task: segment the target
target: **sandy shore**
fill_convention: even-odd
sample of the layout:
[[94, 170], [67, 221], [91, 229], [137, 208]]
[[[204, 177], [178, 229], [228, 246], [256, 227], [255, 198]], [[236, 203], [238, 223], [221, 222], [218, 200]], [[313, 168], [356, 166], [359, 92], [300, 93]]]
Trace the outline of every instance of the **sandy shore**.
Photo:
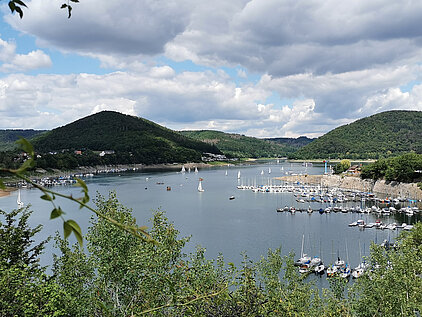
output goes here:
[[5, 190], [0, 189], [0, 198], [4, 197], [9, 196], [12, 191], [17, 190], [14, 188], [8, 188]]

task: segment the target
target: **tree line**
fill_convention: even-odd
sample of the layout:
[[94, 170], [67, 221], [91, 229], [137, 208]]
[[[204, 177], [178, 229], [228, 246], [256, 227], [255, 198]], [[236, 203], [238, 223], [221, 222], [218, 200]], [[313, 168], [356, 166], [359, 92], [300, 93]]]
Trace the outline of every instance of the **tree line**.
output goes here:
[[422, 178], [422, 154], [410, 153], [394, 157], [381, 159], [380, 159], [375, 162], [362, 167], [361, 178], [366, 179], [371, 179], [375, 180], [380, 179], [384, 179], [388, 181], [411, 182], [419, 182]]

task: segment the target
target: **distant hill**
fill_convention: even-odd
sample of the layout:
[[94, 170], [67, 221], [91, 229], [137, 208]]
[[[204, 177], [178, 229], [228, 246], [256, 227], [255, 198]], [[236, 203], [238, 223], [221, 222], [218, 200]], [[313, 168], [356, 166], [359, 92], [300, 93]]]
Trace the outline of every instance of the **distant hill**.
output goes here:
[[215, 146], [194, 140], [159, 125], [148, 120], [111, 111], [104, 111], [86, 117], [64, 126], [52, 130], [33, 139], [34, 148], [39, 152], [47, 153], [47, 152], [67, 150], [69, 152], [76, 150], [89, 151], [114, 151], [114, 155], [119, 163], [125, 163], [129, 162], [149, 164], [194, 161], [200, 161], [202, 152], [207, 152], [219, 154], [221, 153]]
[[202, 141], [215, 146], [228, 157], [237, 157], [244, 158], [249, 157], [253, 158], [266, 157], [283, 157], [296, 150], [296, 148], [293, 148], [286, 144], [275, 142], [268, 140], [249, 137], [243, 135], [226, 133], [220, 131], [206, 130], [201, 130], [197, 131], [181, 131], [182, 134], [191, 138]]
[[271, 141], [279, 144], [284, 145], [287, 147], [291, 147], [293, 152], [315, 140], [314, 138], [309, 138], [305, 136], [301, 136], [297, 138], [266, 138], [265, 140]]
[[37, 135], [41, 134], [42, 133], [46, 131], [44, 130], [35, 130], [29, 129], [25, 130], [19, 129], [15, 130], [11, 130], [7, 129], [8, 130], [0, 130], [0, 151], [7, 151], [16, 149], [17, 147], [15, 143], [20, 137], [27, 138], [25, 139], [30, 139]]
[[320, 137], [290, 156], [294, 158], [307, 159], [326, 158], [376, 159], [383, 157], [389, 157], [409, 152], [422, 153], [422, 112], [418, 111], [388, 111], [367, 117], [337, 128]]

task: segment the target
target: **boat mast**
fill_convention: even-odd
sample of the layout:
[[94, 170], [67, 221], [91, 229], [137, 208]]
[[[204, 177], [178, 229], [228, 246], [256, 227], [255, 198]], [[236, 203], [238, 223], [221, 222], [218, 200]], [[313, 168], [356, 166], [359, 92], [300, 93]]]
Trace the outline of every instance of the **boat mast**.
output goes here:
[[301, 257], [303, 257], [304, 242], [304, 233], [302, 239], [301, 253]]

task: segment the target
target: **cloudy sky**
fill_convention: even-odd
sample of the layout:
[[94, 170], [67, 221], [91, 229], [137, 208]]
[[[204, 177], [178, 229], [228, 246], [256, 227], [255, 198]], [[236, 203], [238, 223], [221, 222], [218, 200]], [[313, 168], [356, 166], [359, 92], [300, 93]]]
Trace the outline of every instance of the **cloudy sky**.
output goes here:
[[349, 1], [326, 0], [322, 1], [278, 0], [217, 0], [209, 1], [187, 0], [82, 0], [73, 6], [72, 17], [68, 20], [66, 11], [60, 9], [60, 0], [28, 0], [23, 19], [11, 14], [5, 1], [0, 1], [2, 16], [0, 27], [0, 129], [22, 128], [51, 129], [102, 110], [112, 110], [143, 117], [173, 129], [212, 129], [258, 137], [276, 137], [319, 136], [338, 126], [375, 113], [395, 109], [422, 110], [422, 1], [357, 0]]

